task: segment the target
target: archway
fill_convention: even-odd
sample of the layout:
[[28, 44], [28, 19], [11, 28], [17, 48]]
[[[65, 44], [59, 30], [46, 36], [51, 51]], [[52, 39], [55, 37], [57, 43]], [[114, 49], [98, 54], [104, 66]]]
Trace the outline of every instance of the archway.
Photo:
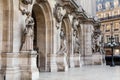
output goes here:
[[67, 57], [66, 58], [68, 67], [70, 67], [70, 55], [72, 51], [71, 52], [72, 46], [72, 41], [71, 43], [72, 36], [71, 38], [71, 33], [70, 33], [72, 29], [72, 26], [70, 22], [69, 17], [64, 17], [62, 23], [62, 27], [60, 28], [64, 28], [65, 32], [66, 41], [67, 51]]
[[51, 32], [53, 28], [52, 27], [52, 21], [49, 19], [51, 19], [51, 15], [50, 12], [51, 12], [49, 8], [50, 8], [48, 5], [47, 1], [46, 3], [40, 4], [35, 4], [33, 5], [32, 16], [33, 17], [35, 22], [34, 31], [34, 50], [37, 50], [38, 52], [37, 65], [39, 70], [42, 71], [50, 71], [50, 63], [47, 58], [48, 54], [51, 54], [52, 52], [52, 45], [51, 41], [52, 43], [51, 37], [52, 39], [52, 32]]

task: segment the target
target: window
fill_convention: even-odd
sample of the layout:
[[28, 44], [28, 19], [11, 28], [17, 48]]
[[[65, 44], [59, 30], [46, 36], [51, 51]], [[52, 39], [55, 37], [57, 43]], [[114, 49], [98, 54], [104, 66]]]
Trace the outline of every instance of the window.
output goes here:
[[106, 26], [106, 32], [109, 32], [111, 27], [109, 24], [107, 25]]
[[100, 15], [99, 13], [98, 18], [101, 18], [101, 14]]
[[119, 42], [119, 35], [117, 33], [115, 36], [114, 34], [115, 42]]
[[120, 54], [120, 50], [119, 49], [115, 49], [114, 52], [115, 55], [119, 55]]
[[106, 35], [106, 41], [107, 43], [110, 42], [110, 35]]
[[111, 15], [108, 13], [104, 13], [104, 17], [108, 17], [107, 18]]
[[103, 33], [104, 31], [104, 25], [101, 25], [100, 29]]
[[109, 17], [109, 13], [105, 13], [107, 14], [104, 16], [108, 18]]
[[114, 16], [118, 15], [118, 11], [114, 11]]
[[119, 23], [115, 23], [114, 27], [114, 31], [118, 31], [119, 29]]
[[119, 1], [118, 0], [114, 0], [114, 6], [115, 8], [119, 6]]
[[98, 11], [101, 11], [102, 9], [102, 4], [98, 4]]
[[110, 9], [111, 5], [110, 6], [110, 2], [106, 2], [105, 5], [105, 6], [107, 10]]

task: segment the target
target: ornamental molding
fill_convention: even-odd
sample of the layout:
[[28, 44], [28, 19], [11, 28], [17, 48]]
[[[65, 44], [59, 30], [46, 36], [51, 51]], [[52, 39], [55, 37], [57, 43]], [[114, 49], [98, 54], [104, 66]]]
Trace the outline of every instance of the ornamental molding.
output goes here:
[[54, 11], [54, 15], [58, 23], [60, 23], [62, 20], [64, 15], [63, 11], [64, 11], [62, 6], [60, 4], [56, 4], [55, 7]]
[[59, 29], [61, 25], [61, 23], [63, 19], [64, 15], [65, 17], [66, 11], [63, 7], [62, 5], [58, 4], [56, 4], [55, 7], [54, 12], [54, 16], [56, 20], [57, 24], [56, 22], [57, 26], [56, 24], [57, 29]]

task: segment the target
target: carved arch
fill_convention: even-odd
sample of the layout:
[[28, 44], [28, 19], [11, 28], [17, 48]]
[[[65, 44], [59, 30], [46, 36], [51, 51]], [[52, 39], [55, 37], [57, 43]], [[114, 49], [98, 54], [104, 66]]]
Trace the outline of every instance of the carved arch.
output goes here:
[[64, 25], [64, 27], [66, 31], [65, 35], [66, 33], [66, 38], [67, 44], [66, 42], [67, 46], [67, 51], [68, 49], [67, 54], [67, 61], [70, 68], [70, 57], [72, 50], [72, 33], [71, 35], [72, 29], [72, 25], [70, 21], [69, 17], [64, 16], [62, 22]]
[[[33, 17], [35, 20], [35, 25], [36, 25], [34, 29], [35, 39], [34, 44], [35, 48], [39, 48], [39, 56], [40, 54], [38, 61], [38, 67], [40, 71], [50, 71], [50, 59], [49, 62], [47, 58], [53, 53], [53, 28], [52, 13], [51, 8], [48, 2], [47, 1], [45, 2], [35, 3], [33, 6], [32, 11]], [[38, 43], [35, 43], [36, 42]]]

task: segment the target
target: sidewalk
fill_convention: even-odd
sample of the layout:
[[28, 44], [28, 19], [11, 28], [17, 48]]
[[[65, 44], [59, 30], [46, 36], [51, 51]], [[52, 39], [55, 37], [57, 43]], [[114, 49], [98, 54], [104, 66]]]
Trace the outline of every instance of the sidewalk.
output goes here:
[[40, 73], [40, 79], [38, 80], [120, 80], [120, 67], [118, 66], [114, 67], [104, 66], [84, 66], [81, 68], [71, 69], [70, 68], [68, 72], [61, 72], [49, 73], [51, 72]]

